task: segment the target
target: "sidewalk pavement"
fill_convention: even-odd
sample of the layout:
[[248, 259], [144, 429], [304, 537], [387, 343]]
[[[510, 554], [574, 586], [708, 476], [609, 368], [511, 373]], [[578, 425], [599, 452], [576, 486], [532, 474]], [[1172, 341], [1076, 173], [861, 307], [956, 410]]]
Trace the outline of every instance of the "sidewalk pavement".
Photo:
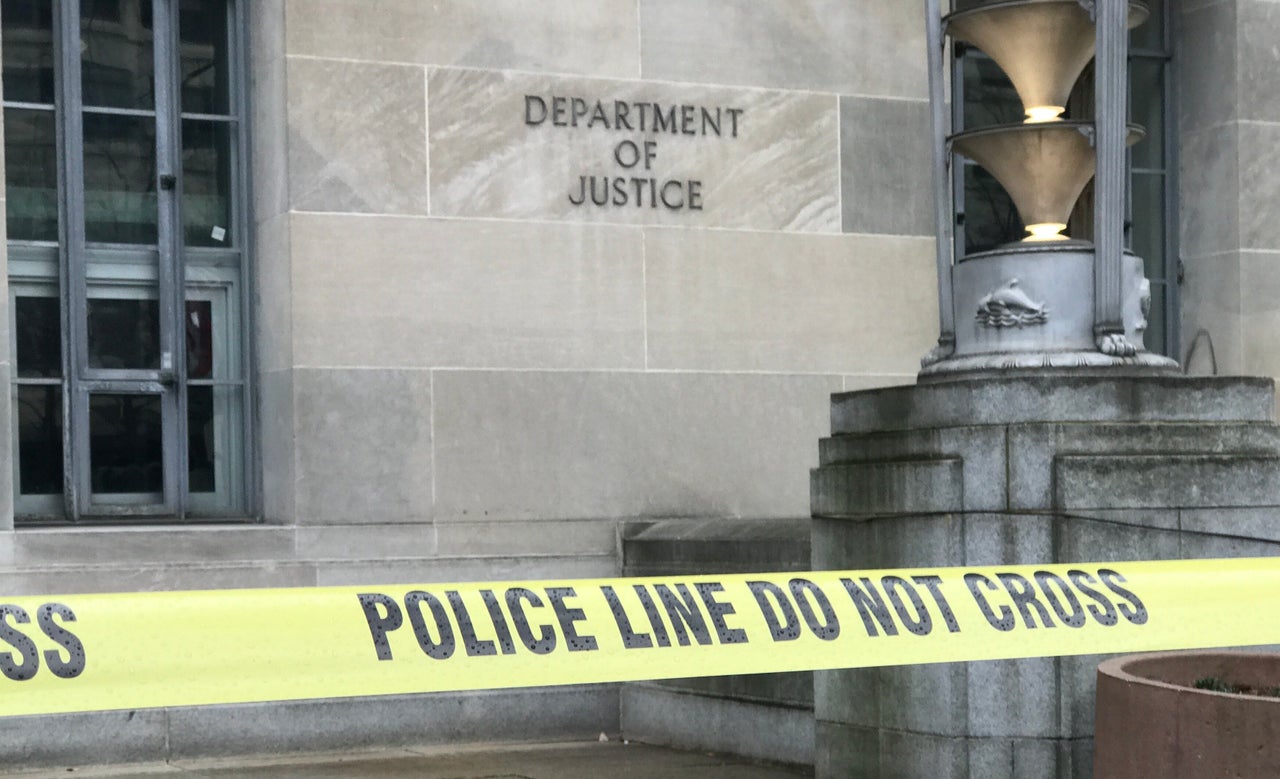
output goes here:
[[168, 763], [1, 772], [2, 776], [29, 777], [67, 777], [71, 779], [164, 779], [231, 779], [241, 777], [257, 779], [478, 779], [796, 779], [813, 775], [807, 769], [757, 764], [742, 758], [612, 741], [540, 745], [490, 746], [470, 748], [434, 747], [334, 754], [311, 754], [269, 758], [184, 761]]

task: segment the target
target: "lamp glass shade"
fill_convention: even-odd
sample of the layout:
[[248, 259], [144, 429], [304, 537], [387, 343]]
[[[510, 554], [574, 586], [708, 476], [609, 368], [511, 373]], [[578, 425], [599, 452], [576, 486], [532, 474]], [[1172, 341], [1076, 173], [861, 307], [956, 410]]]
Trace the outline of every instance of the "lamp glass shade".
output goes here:
[[[975, 45], [992, 58], [1008, 76], [1018, 93], [1029, 122], [1051, 121], [1061, 114], [1074, 84], [1095, 53], [1095, 28], [1089, 14], [1078, 0], [1002, 0], [951, 14], [944, 19], [948, 36]], [[1144, 3], [1130, 0], [1128, 24], [1131, 30], [1146, 20], [1150, 11]]]
[[[1056, 235], [1064, 228], [1081, 193], [1096, 171], [1096, 151], [1088, 139], [1093, 123], [1078, 121], [1053, 122], [1000, 125], [958, 134], [950, 138], [952, 150], [969, 158], [992, 174], [1008, 192], [1030, 232], [1029, 240], [1061, 240]], [[1130, 124], [1127, 141], [1130, 146], [1145, 135], [1140, 127]]]

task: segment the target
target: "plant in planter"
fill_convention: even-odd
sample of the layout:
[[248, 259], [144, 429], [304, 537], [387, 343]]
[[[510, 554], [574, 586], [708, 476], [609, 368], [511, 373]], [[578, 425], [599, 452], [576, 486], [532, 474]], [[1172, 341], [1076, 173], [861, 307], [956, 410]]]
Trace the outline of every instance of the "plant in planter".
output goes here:
[[1174, 779], [1280, 777], [1280, 654], [1240, 653], [1215, 651], [1147, 654], [1116, 658], [1102, 663], [1098, 668], [1095, 726], [1095, 779], [1120, 779], [1155, 777]]

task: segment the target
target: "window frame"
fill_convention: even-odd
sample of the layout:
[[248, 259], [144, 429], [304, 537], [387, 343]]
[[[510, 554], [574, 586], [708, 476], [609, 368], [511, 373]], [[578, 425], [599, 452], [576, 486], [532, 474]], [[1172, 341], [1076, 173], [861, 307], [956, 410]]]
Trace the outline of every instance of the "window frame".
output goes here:
[[[81, 40], [81, 0], [50, 0], [52, 13], [53, 83], [58, 229], [58, 241], [7, 240], [11, 303], [17, 291], [52, 287], [59, 301], [60, 323], [63, 463], [62, 495], [22, 494], [19, 473], [20, 420], [15, 416], [11, 439], [15, 525], [250, 521], [260, 518], [260, 466], [257, 446], [256, 367], [253, 349], [252, 207], [249, 156], [250, 125], [248, 0], [225, 0], [227, 24], [226, 114], [183, 111], [183, 56], [179, 27], [180, 0], [142, 0], [151, 3], [154, 88], [151, 110], [86, 107], [81, 95], [81, 49], [65, 42]], [[87, 240], [83, 120], [85, 115], [151, 115], [154, 119], [158, 243], [153, 245], [93, 243]], [[132, 506], [130, 498], [92, 500], [88, 405], [91, 392], [161, 395], [163, 408], [163, 467], [168, 473], [163, 502]], [[93, 368], [89, 365], [87, 304], [92, 290], [129, 284], [129, 263], [150, 254], [159, 258], [139, 274], [141, 285], [154, 284], [158, 301], [161, 348], [172, 347], [168, 363], [155, 370]], [[187, 226], [183, 218], [184, 122], [227, 124], [228, 220], [233, 242], [227, 247], [187, 246]], [[213, 508], [207, 493], [190, 491], [188, 419], [190, 388], [209, 386], [215, 407], [220, 390], [238, 404], [239, 419], [228, 422], [218, 438], [238, 445], [237, 451], [216, 453], [227, 469], [225, 506]], [[191, 377], [187, 376], [185, 326], [189, 301], [205, 300], [219, 288], [227, 299], [220, 309], [236, 320], [224, 322], [237, 352], [223, 356], [239, 367], [232, 377]], [[20, 386], [52, 382], [21, 378], [16, 353], [16, 305], [11, 305], [11, 408], [17, 410]], [[47, 105], [5, 101], [5, 109]], [[95, 280], [105, 269], [110, 271], [108, 281]]]
[[[1128, 57], [1130, 64], [1136, 58], [1163, 62], [1162, 127], [1163, 169], [1134, 168], [1131, 150], [1127, 156], [1125, 247], [1130, 248], [1130, 229], [1134, 221], [1132, 207], [1133, 173], [1158, 173], [1164, 180], [1161, 214], [1154, 214], [1155, 218], [1162, 219], [1163, 256], [1159, 258], [1144, 257], [1144, 275], [1150, 278], [1153, 287], [1158, 284], [1164, 287], [1163, 354], [1181, 361], [1181, 289], [1178, 201], [1178, 145], [1176, 97], [1177, 61], [1169, 0], [1147, 0], [1153, 5], [1159, 4], [1163, 47], [1160, 51], [1130, 47]], [[957, 262], [963, 262], [967, 255], [975, 253], [967, 251], [966, 171], [976, 163], [952, 153], [950, 169], [954, 221], [953, 228], [953, 252]], [[965, 130], [965, 58], [974, 47], [962, 44], [959, 48], [952, 46], [950, 60], [950, 104], [952, 133]], [[975, 0], [961, 6], [962, 0], [952, 0], [952, 10], [975, 5]], [[1084, 218], [1091, 223], [1091, 216], [1085, 213]], [[1129, 109], [1132, 114], [1132, 88]]]

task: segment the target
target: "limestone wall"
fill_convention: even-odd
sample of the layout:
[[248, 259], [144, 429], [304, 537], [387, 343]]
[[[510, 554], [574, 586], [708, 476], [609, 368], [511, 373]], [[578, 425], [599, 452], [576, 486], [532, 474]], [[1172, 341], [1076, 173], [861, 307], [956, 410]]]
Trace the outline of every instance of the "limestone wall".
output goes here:
[[[652, 517], [805, 517], [808, 482], [831, 391], [910, 381], [935, 332], [922, 7], [874, 2], [753, 3], [660, 1], [437, 3], [296, 0], [256, 4], [254, 60], [261, 386], [266, 519], [339, 541], [420, 527], [435, 557], [556, 555], [560, 562], [509, 571], [612, 573], [617, 520]], [[606, 206], [593, 205], [590, 178], [609, 186]]]
[[[1186, 279], [1183, 289], [1183, 342], [1185, 351], [1202, 329], [1215, 345], [1218, 373], [1280, 376], [1280, 347], [1272, 335], [1280, 322], [1280, 222], [1275, 217], [1280, 195], [1275, 172], [1280, 163], [1280, 82], [1275, 78], [1280, 57], [1274, 43], [1280, 24], [1280, 5], [1266, 0], [1213, 0], [1177, 4], [1173, 19], [1178, 38], [1177, 59], [1181, 173], [1180, 186], [1181, 240]], [[1208, 373], [1213, 369], [1203, 337], [1190, 365], [1193, 373]]]

